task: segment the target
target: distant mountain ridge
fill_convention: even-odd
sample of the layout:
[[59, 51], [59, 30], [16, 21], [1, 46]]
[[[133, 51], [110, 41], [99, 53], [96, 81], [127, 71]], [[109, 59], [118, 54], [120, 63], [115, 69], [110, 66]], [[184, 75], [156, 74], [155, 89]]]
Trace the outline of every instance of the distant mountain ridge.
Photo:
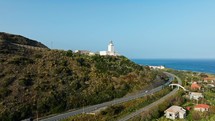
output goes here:
[[48, 47], [41, 43], [37, 41], [24, 37], [20, 35], [11, 34], [3, 32], [0, 32], [0, 42], [12, 43], [15, 44], [26, 45], [36, 47], [44, 48], [48, 48]]

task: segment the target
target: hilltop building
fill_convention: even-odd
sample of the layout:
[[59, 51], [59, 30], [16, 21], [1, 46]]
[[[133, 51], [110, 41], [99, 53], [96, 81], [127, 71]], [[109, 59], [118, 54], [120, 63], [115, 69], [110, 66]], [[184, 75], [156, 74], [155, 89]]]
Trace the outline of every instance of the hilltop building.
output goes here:
[[92, 56], [96, 54], [92, 52], [87, 50], [75, 50], [75, 53], [84, 54], [84, 55], [88, 55]]
[[114, 45], [112, 41], [110, 41], [109, 45], [108, 43], [108, 47], [107, 51], [100, 51], [95, 53], [88, 50], [77, 50], [73, 51], [76, 53], [92, 56], [98, 54], [102, 56], [120, 56], [120, 54], [118, 54], [115, 50]]
[[110, 43], [108, 45], [108, 50], [106, 51], [100, 51], [99, 54], [103, 56], [108, 56], [106, 55], [111, 56], [120, 56], [118, 55], [120, 54], [116, 53], [113, 42], [111, 40]]

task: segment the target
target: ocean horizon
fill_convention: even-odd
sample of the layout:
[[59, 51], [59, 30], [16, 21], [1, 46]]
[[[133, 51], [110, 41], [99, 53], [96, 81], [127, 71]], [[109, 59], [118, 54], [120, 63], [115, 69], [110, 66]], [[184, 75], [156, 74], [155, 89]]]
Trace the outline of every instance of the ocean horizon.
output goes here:
[[206, 73], [215, 74], [215, 59], [130, 59], [134, 62], [141, 65], [143, 65], [158, 66], [162, 65], [166, 67], [167, 68], [169, 68], [177, 70], [181, 70], [190, 71]]

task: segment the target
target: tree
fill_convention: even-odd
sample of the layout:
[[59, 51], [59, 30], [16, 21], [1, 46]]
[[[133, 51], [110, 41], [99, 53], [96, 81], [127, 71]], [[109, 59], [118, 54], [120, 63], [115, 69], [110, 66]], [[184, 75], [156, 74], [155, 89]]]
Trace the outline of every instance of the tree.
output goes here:
[[68, 57], [72, 57], [73, 55], [73, 51], [71, 50], [67, 50], [69, 51], [66, 51], [65, 55]]

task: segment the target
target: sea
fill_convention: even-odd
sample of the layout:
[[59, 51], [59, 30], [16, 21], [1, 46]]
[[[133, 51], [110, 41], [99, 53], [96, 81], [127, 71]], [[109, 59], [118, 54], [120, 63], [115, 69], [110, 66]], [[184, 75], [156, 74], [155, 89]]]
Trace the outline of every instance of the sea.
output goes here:
[[188, 71], [201, 72], [206, 73], [215, 74], [215, 59], [130, 59], [134, 62], [141, 65], [143, 65], [158, 66], [162, 65], [166, 67], [167, 68], [171, 68], [177, 70], [184, 70]]

